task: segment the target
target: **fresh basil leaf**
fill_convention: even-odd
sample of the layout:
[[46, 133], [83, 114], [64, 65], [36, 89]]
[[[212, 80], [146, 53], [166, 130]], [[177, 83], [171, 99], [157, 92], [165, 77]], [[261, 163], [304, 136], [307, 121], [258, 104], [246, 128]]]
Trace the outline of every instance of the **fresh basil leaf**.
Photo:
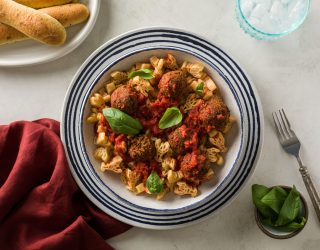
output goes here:
[[299, 193], [297, 191], [295, 186], [293, 186], [282, 207], [280, 211], [279, 216], [275, 224], [277, 226], [282, 226], [287, 224], [293, 221], [298, 215], [300, 210], [301, 202]]
[[127, 114], [117, 109], [113, 108], [103, 108], [103, 113], [110, 126], [114, 132], [129, 135], [135, 135], [140, 133], [140, 132], [143, 128], [140, 122]]
[[275, 223], [270, 217], [268, 218], [261, 219], [262, 224], [265, 225], [272, 227], [275, 227]]
[[288, 195], [288, 194], [283, 188], [279, 187], [275, 187], [265, 195], [261, 200], [262, 203], [268, 206], [272, 209], [278, 214], [279, 214], [284, 202]]
[[160, 193], [163, 189], [163, 183], [158, 175], [155, 171], [152, 171], [152, 172], [147, 179], [146, 186], [150, 193], [154, 194], [156, 193]]
[[301, 228], [305, 225], [306, 221], [307, 220], [303, 217], [299, 217], [294, 221], [287, 224], [283, 226], [275, 226], [275, 224], [270, 218], [262, 219], [261, 221], [263, 225], [269, 226], [281, 231], [288, 232], [294, 231]]
[[306, 223], [306, 219], [303, 217], [298, 217], [295, 221], [288, 223], [290, 224], [285, 225], [279, 229], [282, 229], [286, 231], [293, 231], [301, 228], [304, 227], [305, 223]]
[[270, 207], [261, 202], [261, 200], [271, 189], [266, 187], [262, 185], [261, 185], [256, 184], [252, 185], [252, 196], [253, 202], [257, 208], [260, 213], [266, 218], [272, 218], [272, 219], [276, 218], [277, 215], [276, 214]]
[[204, 82], [200, 82], [197, 86], [195, 90], [196, 93], [199, 94], [203, 94], [204, 90]]
[[167, 108], [165, 112], [160, 120], [158, 125], [160, 129], [165, 129], [174, 126], [178, 124], [182, 121], [183, 116], [179, 109], [176, 107], [170, 107], [172, 108]]
[[153, 71], [149, 69], [138, 69], [140, 70], [133, 71], [128, 74], [128, 78], [131, 79], [135, 77], [136, 76], [140, 76], [142, 78], [149, 80], [153, 78], [154, 78]]

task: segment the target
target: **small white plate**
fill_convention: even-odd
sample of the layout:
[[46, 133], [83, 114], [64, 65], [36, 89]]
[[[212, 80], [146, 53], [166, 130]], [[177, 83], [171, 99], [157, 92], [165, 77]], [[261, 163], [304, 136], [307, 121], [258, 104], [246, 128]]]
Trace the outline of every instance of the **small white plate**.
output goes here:
[[51, 61], [59, 58], [69, 53], [79, 46], [85, 39], [91, 31], [96, 21], [99, 11], [100, 4], [100, 0], [85, 0], [80, 2], [84, 3], [89, 8], [90, 12], [89, 19], [85, 23], [73, 26], [74, 27], [67, 28], [67, 39], [64, 45], [55, 47], [56, 46], [48, 46], [32, 40], [28, 40], [10, 44], [0, 45], [0, 66], [12, 67], [17, 66], [21, 66], [34, 65], [42, 63]]

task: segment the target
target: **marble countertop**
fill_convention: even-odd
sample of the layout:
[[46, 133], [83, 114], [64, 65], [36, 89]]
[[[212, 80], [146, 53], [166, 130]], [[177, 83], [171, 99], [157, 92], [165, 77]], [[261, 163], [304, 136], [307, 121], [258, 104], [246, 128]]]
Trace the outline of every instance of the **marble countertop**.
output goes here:
[[[77, 49], [67, 56], [53, 62], [31, 67], [11, 68], [0, 68], [0, 125], [17, 120], [31, 120], [47, 117], [59, 120], [65, 94], [72, 77], [85, 59], [99, 46], [111, 38], [129, 30], [149, 26], [165, 26], [185, 29], [201, 35], [222, 48], [236, 59], [250, 75], [260, 94], [265, 116], [265, 141], [260, 161], [252, 177], [240, 194], [231, 204], [216, 215], [199, 224], [177, 230], [157, 231], [134, 228], [123, 234], [108, 240], [111, 245], [117, 249], [245, 249], [300, 249], [311, 250], [319, 249], [320, 241], [320, 226], [299, 173], [296, 161], [282, 150], [275, 135], [271, 117], [271, 111], [284, 107], [302, 143], [302, 156], [312, 175], [316, 184], [320, 188], [319, 150], [320, 146], [320, 111], [320, 79], [320, 7], [318, 1], [312, 1], [309, 16], [301, 28], [283, 39], [272, 43], [254, 40], [241, 30], [235, 17], [235, 1], [207, 0], [194, 1], [188, 0], [142, 0], [136, 1], [120, 0], [102, 0], [100, 14], [92, 33]], [[269, 186], [278, 184], [295, 185], [306, 196], [310, 212], [308, 223], [301, 233], [289, 240], [278, 240], [272, 239], [262, 233], [255, 223], [251, 198], [251, 186], [254, 182]]]

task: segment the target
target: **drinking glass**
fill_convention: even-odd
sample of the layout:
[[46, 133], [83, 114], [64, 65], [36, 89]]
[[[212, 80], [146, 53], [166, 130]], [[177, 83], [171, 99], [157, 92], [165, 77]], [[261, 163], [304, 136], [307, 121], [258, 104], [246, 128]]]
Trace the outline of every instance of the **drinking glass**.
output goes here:
[[236, 15], [242, 29], [247, 33], [253, 37], [260, 40], [274, 40], [290, 33], [299, 27], [307, 17], [310, 5], [310, 0], [236, 0]]

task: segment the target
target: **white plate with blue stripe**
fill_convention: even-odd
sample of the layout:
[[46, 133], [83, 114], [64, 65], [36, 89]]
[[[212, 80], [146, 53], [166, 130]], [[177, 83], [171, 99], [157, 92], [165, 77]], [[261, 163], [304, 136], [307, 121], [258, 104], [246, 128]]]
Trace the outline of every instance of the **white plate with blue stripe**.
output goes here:
[[[261, 150], [263, 138], [263, 115], [259, 98], [255, 87], [241, 67], [225, 52], [213, 44], [198, 36], [185, 31], [169, 28], [147, 28], [126, 33], [106, 43], [96, 50], [83, 64], [74, 77], [69, 88], [66, 96], [62, 115], [61, 134], [71, 171], [75, 180], [90, 200], [106, 213], [130, 225], [146, 228], [157, 229], [169, 229], [182, 227], [201, 221], [220, 210], [232, 201], [242, 188], [251, 175], [258, 161]], [[215, 178], [201, 185], [199, 194], [196, 198], [178, 196], [171, 194], [162, 201], [157, 201], [152, 197], [141, 195], [136, 195], [127, 190], [117, 174], [109, 173], [102, 173], [99, 169], [101, 164], [93, 158], [94, 147], [93, 142], [94, 131], [92, 125], [86, 123], [85, 119], [90, 111], [88, 101], [89, 95], [101, 88], [111, 71], [129, 69], [133, 63], [147, 61], [152, 55], [164, 56], [168, 53], [172, 53], [180, 63], [185, 60], [204, 64], [208, 73], [215, 80], [230, 111], [237, 118], [237, 122], [227, 139], [229, 149], [225, 158], [225, 165], [219, 169], [215, 169]]]

